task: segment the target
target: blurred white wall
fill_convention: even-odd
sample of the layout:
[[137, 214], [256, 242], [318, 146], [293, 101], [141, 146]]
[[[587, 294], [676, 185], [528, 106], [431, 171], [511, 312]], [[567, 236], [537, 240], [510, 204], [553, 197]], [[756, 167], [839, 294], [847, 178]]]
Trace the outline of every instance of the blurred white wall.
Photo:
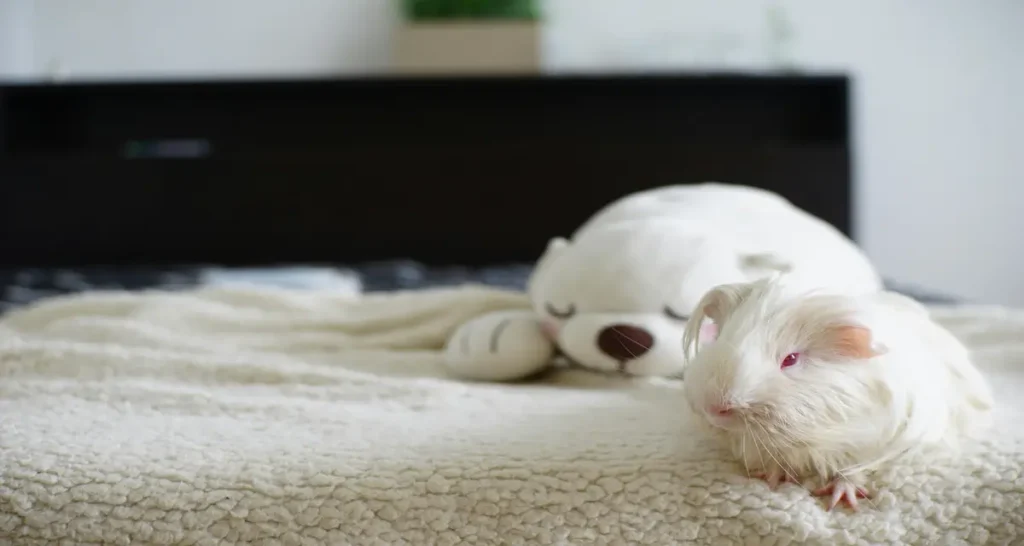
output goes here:
[[[857, 237], [886, 276], [981, 301], [1024, 305], [1024, 151], [1024, 34], [1024, 2], [1017, 0], [928, 0], [836, 2], [798, 0], [547, 0], [548, 23], [544, 34], [545, 68], [551, 71], [718, 69], [770, 69], [780, 66], [849, 71], [855, 76], [857, 215]], [[386, 71], [397, 10], [386, 0], [175, 0], [0, 0], [0, 76], [88, 78], [346, 74]]]
[[398, 13], [393, 2], [382, 0], [175, 0], [34, 0], [32, 65], [37, 74], [71, 78], [97, 78], [190, 76], [223, 77], [266, 75], [292, 76], [351, 73], [386, 67], [389, 55], [390, 31]]
[[33, 58], [34, 0], [0, 0], [0, 78], [16, 78], [29, 77], [33, 71]]

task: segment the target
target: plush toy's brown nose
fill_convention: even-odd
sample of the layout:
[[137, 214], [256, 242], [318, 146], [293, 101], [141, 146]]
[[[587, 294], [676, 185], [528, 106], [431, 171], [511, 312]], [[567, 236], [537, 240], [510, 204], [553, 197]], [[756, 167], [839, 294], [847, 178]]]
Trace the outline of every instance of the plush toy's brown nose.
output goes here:
[[608, 356], [620, 362], [638, 358], [650, 350], [654, 343], [653, 335], [639, 327], [623, 324], [615, 324], [607, 327], [600, 331], [597, 340], [598, 348]]

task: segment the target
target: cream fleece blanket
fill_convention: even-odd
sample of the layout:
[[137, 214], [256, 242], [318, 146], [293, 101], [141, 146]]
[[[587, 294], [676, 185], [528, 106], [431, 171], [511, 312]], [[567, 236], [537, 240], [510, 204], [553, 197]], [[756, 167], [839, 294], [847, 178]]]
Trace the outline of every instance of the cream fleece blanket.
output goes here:
[[823, 511], [823, 504], [795, 485], [774, 491], [750, 478], [722, 450], [695, 433], [677, 383], [604, 377], [581, 371], [559, 371], [540, 381], [513, 385], [469, 384], [445, 378], [438, 351], [454, 326], [481, 312], [527, 305], [520, 295], [484, 289], [464, 289], [370, 296], [247, 289], [219, 289], [177, 294], [91, 294], [47, 301], [0, 319], [0, 543], [7, 544], [774, 544], [1024, 544], [1024, 312], [993, 308], [935, 308], [935, 315], [973, 346], [1001, 401], [996, 431], [959, 461], [940, 455], [902, 462], [881, 476], [873, 504], [857, 513]]

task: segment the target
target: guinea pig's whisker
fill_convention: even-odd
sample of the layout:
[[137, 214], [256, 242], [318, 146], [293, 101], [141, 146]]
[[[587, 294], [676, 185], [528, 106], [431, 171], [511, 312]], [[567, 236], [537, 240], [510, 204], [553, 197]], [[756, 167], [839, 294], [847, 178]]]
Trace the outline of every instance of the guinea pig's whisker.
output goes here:
[[760, 423], [759, 424], [765, 431], [765, 433], [771, 437], [775, 446], [782, 448], [792, 448], [797, 446], [787, 432], [792, 429], [789, 427], [780, 427], [772, 425], [773, 426], [768, 427]]
[[763, 404], [752, 408], [752, 416], [765, 433], [772, 436], [777, 446], [790, 448], [807, 445], [803, 442], [798, 443], [794, 441], [795, 432], [800, 430], [800, 425], [784, 412], [778, 412], [773, 406]]
[[772, 438], [772, 437], [761, 423], [755, 421], [754, 424], [758, 425], [765, 433], [765, 437], [761, 439], [765, 442], [765, 448], [768, 452], [768, 453], [775, 461], [786, 473], [795, 478], [797, 475], [792, 466], [784, 464], [780, 459], [775, 457], [775, 456], [769, 448], [769, 444], [780, 452], [779, 458], [781, 456], [781, 450]]
[[774, 415], [771, 408], [763, 404], [756, 404], [747, 408], [750, 418], [753, 423], [758, 425], [759, 429], [766, 434], [774, 433], [779, 434], [780, 432], [774, 423], [779, 420]]
[[751, 429], [747, 421], [744, 421], [745, 425], [750, 436], [754, 444], [755, 451], [758, 455], [761, 465], [762, 469], [767, 473], [768, 469], [762, 453], [764, 450], [762, 447], [763, 444], [758, 442], [758, 435], [755, 430]]
[[742, 460], [744, 469], [746, 472], [748, 479], [752, 477], [751, 476], [749, 466], [747, 463], [746, 451], [745, 446], [746, 442], [746, 438], [750, 433], [749, 426], [744, 418], [743, 422], [745, 429], [746, 434], [741, 437], [741, 460]]
[[[762, 422], [758, 420], [754, 420], [753, 422], [760, 430], [759, 436], [760, 436], [766, 450], [771, 454], [771, 452], [781, 453], [781, 446], [779, 440], [780, 434], [773, 427], [769, 428]], [[782, 466], [784, 466], [780, 461], [776, 461]], [[784, 470], [790, 471], [789, 467]]]

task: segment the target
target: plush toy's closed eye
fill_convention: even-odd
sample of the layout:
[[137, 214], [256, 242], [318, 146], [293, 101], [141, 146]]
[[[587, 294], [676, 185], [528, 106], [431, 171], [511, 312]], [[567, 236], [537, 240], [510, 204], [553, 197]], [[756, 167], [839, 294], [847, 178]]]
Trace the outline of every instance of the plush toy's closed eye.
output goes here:
[[664, 314], [671, 319], [684, 322], [689, 320], [689, 315], [678, 313], [671, 308], [670, 306], [666, 305], [663, 310]]
[[[550, 303], [544, 303], [545, 311], [551, 316], [555, 318], [564, 320], [572, 317], [576, 313], [576, 309], [573, 304], [569, 304], [564, 310], [560, 310]], [[663, 313], [672, 320], [683, 322], [689, 321], [689, 315], [677, 312], [671, 308], [671, 306], [666, 305], [663, 309]]]
[[573, 304], [569, 304], [567, 308], [564, 311], [556, 309], [553, 305], [549, 303], [545, 303], [545, 309], [548, 314], [555, 318], [562, 319], [567, 319], [573, 316], [576, 312], [575, 306]]

